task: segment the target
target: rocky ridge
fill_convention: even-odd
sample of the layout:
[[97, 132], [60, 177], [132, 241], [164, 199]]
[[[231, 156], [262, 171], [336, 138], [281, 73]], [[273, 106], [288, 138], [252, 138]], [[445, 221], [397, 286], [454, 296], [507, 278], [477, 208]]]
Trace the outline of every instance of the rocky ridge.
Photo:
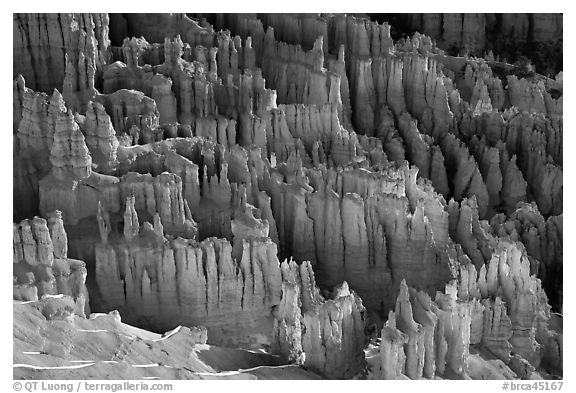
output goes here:
[[[207, 327], [209, 343], [252, 348], [263, 347], [330, 378], [352, 378], [363, 371], [366, 321], [383, 325], [377, 365], [369, 375], [378, 378], [482, 377], [473, 366], [477, 347], [494, 353], [516, 377], [528, 377], [544, 367], [554, 374], [561, 373], [561, 336], [547, 328], [551, 317], [547, 297], [555, 311], [561, 310], [562, 223], [562, 117], [561, 74], [555, 79], [497, 77], [495, 61], [448, 56], [421, 33], [394, 43], [389, 25], [344, 15], [214, 15], [198, 21], [184, 15], [165, 15], [158, 26], [148, 15], [107, 16], [82, 15], [79, 49], [67, 49], [62, 64], [55, 66], [63, 81], [55, 81], [25, 65], [25, 59], [60, 50], [41, 44], [14, 46], [23, 62], [14, 65], [21, 75], [14, 81], [14, 220], [59, 210], [69, 236], [69, 253], [87, 262], [92, 302], [103, 311], [118, 309], [128, 322], [160, 332], [181, 325]], [[54, 22], [17, 15], [14, 24], [21, 31]], [[77, 16], [65, 16], [59, 26], [74, 37]], [[461, 45], [451, 29], [452, 16], [444, 18], [445, 40]], [[474, 16], [466, 16], [464, 38], [477, 35]], [[32, 237], [44, 239], [39, 223]], [[38, 92], [56, 88], [51, 96]]]

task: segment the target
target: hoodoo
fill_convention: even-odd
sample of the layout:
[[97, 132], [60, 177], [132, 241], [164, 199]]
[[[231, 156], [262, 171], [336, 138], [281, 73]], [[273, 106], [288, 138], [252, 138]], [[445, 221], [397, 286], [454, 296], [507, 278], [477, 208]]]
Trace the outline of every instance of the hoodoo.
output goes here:
[[66, 379], [557, 379], [563, 377], [563, 133], [562, 14], [13, 14], [13, 284], [14, 378]]

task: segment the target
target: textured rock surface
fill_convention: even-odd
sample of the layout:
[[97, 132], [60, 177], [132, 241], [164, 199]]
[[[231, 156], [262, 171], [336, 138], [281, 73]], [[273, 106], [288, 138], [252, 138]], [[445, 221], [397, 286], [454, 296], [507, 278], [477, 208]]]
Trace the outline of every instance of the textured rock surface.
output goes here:
[[[199, 331], [203, 343], [269, 352], [303, 374], [329, 378], [416, 379], [552, 378], [562, 376], [562, 317], [551, 312], [563, 311], [563, 77], [560, 68], [541, 76], [524, 60], [511, 65], [503, 58], [517, 42], [519, 54], [530, 48], [541, 57], [557, 48], [562, 38], [562, 16], [551, 14], [414, 14], [395, 17], [327, 14], [14, 14], [13, 152], [14, 240], [14, 299], [39, 301], [49, 321], [84, 324], [71, 314], [90, 296], [90, 309], [103, 313], [117, 309], [128, 323], [160, 333], [183, 325]], [[277, 370], [242, 374], [250, 378], [283, 375]], [[199, 356], [201, 370], [215, 370]], [[189, 378], [199, 377], [195, 372], [179, 370]], [[165, 369], [159, 377], [174, 376]]]
[[79, 62], [83, 63], [90, 62], [94, 68], [104, 65], [108, 61], [110, 41], [108, 37], [109, 29], [109, 19], [107, 14], [15, 14], [13, 16], [14, 33], [13, 38], [13, 51], [14, 57], [13, 70], [14, 76], [23, 75], [33, 89], [45, 92], [49, 92], [56, 88], [61, 89], [65, 76], [69, 71], [67, 61], [68, 57], [72, 68], [69, 72], [82, 73]]
[[329, 378], [350, 378], [362, 371], [365, 364], [363, 350], [365, 343], [365, 309], [360, 299], [353, 291], [351, 292], [346, 282], [336, 289], [332, 299], [324, 299], [317, 288], [312, 267], [307, 261], [299, 266], [293, 261], [284, 261], [281, 266], [282, 276], [282, 299], [277, 311], [275, 326], [275, 334], [276, 344], [281, 354], [294, 362], [301, 364]]
[[[502, 361], [520, 378], [532, 378], [544, 359], [554, 358], [559, 359], [562, 355], [557, 350], [558, 334], [549, 329], [551, 320], [549, 308], [539, 280], [529, 273], [530, 267], [526, 253], [516, 244], [500, 240], [489, 263], [482, 266], [478, 274], [472, 264], [462, 266], [458, 280], [446, 285], [445, 293], [437, 292], [434, 302], [426, 293], [410, 289], [402, 281], [395, 312], [391, 312], [382, 333], [378, 359], [372, 371], [372, 378], [398, 379], [402, 374], [412, 379], [441, 377], [454, 378], [469, 378], [478, 372], [471, 360], [470, 350], [478, 346], [485, 348]], [[399, 365], [392, 360], [400, 360], [403, 364]]]
[[558, 71], [557, 67], [562, 67], [561, 62], [557, 60], [545, 59], [534, 53], [534, 49], [550, 47], [562, 42], [563, 26], [562, 14], [490, 13], [482, 14], [435, 14], [411, 14], [399, 15], [396, 19], [392, 13], [382, 19], [384, 20], [397, 19], [407, 25], [410, 29], [420, 31], [438, 42], [439, 46], [453, 53], [461, 53], [468, 52], [480, 55], [486, 53], [491, 50], [512, 62], [522, 56], [533, 57], [538, 68], [544, 68]]
[[15, 300], [30, 301], [36, 301], [45, 297], [67, 295], [71, 300], [70, 311], [83, 317], [90, 312], [88, 302], [89, 298], [86, 283], [87, 270], [85, 262], [67, 257], [67, 237], [60, 210], [47, 215], [48, 219], [36, 217], [30, 220], [24, 220], [17, 224], [13, 223], [13, 296]]
[[275, 255], [274, 244], [269, 241], [254, 239], [244, 241], [242, 257], [239, 263], [232, 259], [232, 245], [224, 240], [208, 239], [198, 244], [179, 238], [169, 242], [164, 237], [156, 238], [157, 234], [144, 226], [136, 238], [124, 235], [124, 239], [114, 239], [113, 233], [106, 245], [96, 244], [96, 280], [107, 308], [118, 309], [125, 315], [125, 319], [156, 330], [163, 330], [175, 324], [207, 326], [210, 332], [209, 341], [213, 343], [254, 347], [265, 344], [272, 328], [270, 309], [280, 301], [281, 280], [278, 260], [270, 259]]
[[[286, 379], [321, 379], [318, 375], [296, 366], [279, 362], [277, 357], [243, 350], [206, 345], [207, 333], [205, 328], [179, 326], [162, 334], [153, 333], [123, 323], [118, 312], [91, 314], [89, 318], [72, 317], [66, 321], [51, 319], [45, 301], [24, 304], [14, 300], [13, 322], [14, 338], [14, 379], [30, 378], [30, 371], [34, 369], [34, 379], [93, 379], [105, 374], [115, 387], [122, 388], [122, 379], [207, 379], [211, 380], [244, 379], [250, 380], [275, 378]], [[65, 309], [69, 297], [46, 299], [56, 304], [50, 310]], [[78, 367], [78, 361], [82, 361], [82, 367]]]

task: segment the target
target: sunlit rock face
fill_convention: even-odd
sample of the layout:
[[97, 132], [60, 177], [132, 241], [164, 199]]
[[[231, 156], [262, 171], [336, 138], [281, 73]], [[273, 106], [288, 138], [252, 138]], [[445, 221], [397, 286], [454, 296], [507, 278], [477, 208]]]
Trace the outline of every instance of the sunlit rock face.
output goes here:
[[[135, 329], [123, 323], [138, 327], [137, 340], [146, 340], [168, 331], [195, 353], [192, 369], [178, 368], [180, 379], [218, 372], [213, 362], [245, 369], [267, 364], [267, 371], [240, 371], [225, 377], [365, 379], [537, 379], [562, 377], [563, 237], [563, 76], [555, 57], [541, 58], [562, 43], [562, 14], [87, 14], [14, 14], [13, 121], [13, 251], [14, 302], [18, 302], [15, 332], [27, 332], [33, 320], [54, 337], [92, 323], [89, 312], [108, 313], [106, 334]], [[174, 359], [182, 361], [182, 348], [166, 344]], [[90, 368], [85, 377], [103, 377], [105, 368]], [[157, 377], [174, 377], [175, 370], [163, 371]], [[129, 345], [142, 358], [143, 345]], [[162, 344], [148, 344], [154, 354]]]
[[83, 316], [90, 314], [86, 281], [87, 271], [85, 262], [67, 257], [68, 241], [60, 210], [47, 214], [48, 220], [37, 216], [30, 220], [24, 220], [13, 225], [13, 276], [14, 280], [13, 289], [13, 299], [28, 302], [37, 301], [45, 297], [67, 295], [70, 300], [68, 307], [71, 313]]

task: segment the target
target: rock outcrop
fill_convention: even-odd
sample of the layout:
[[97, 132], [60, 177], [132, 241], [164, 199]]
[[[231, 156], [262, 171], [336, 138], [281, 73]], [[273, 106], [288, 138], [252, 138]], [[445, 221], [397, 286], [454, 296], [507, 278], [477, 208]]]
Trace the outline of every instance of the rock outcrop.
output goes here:
[[71, 297], [71, 311], [81, 316], [89, 315], [88, 292], [85, 284], [87, 272], [85, 262], [67, 257], [67, 238], [63, 223], [61, 211], [56, 211], [47, 215], [47, 219], [36, 217], [30, 220], [25, 220], [13, 225], [13, 296], [15, 300], [30, 301], [36, 301], [47, 296], [65, 295]]
[[209, 341], [213, 343], [250, 347], [269, 344], [272, 326], [271, 308], [279, 303], [281, 290], [279, 263], [275, 256], [275, 245], [268, 239], [247, 239], [243, 241], [242, 257], [238, 262], [232, 258], [232, 245], [224, 239], [207, 239], [199, 244], [181, 237], [169, 241], [150, 224], [144, 224], [139, 234], [131, 225], [139, 225], [133, 221], [125, 220], [123, 236], [111, 233], [106, 244], [100, 243], [96, 245], [96, 279], [106, 307], [120, 310], [126, 319], [155, 330], [168, 329], [175, 324], [207, 326], [210, 332]]
[[551, 362], [557, 366], [562, 355], [557, 346], [560, 339], [557, 333], [549, 329], [550, 317], [549, 306], [538, 279], [530, 273], [529, 261], [524, 251], [516, 244], [505, 241], [499, 242], [490, 262], [482, 266], [478, 273], [473, 265], [462, 266], [459, 279], [446, 286], [445, 294], [437, 292], [434, 302], [426, 293], [413, 290], [402, 281], [395, 312], [391, 312], [382, 333], [378, 359], [372, 372], [371, 378], [397, 379], [405, 376], [412, 379], [441, 377], [450, 378], [469, 378], [477, 373], [471, 360], [470, 350], [481, 345], [502, 361], [520, 378], [527, 379], [533, 376], [543, 360], [556, 359]]
[[109, 19], [107, 14], [62, 14], [50, 13], [48, 14], [13, 14], [13, 21], [14, 30], [13, 43], [14, 60], [13, 67], [14, 76], [23, 75], [31, 88], [47, 93], [56, 88], [61, 90], [67, 73], [71, 72], [86, 76], [86, 69], [82, 70], [81, 64], [86, 68], [86, 62], [90, 63], [93, 69], [103, 66], [108, 60], [110, 43], [108, 36], [109, 30]]
[[280, 354], [295, 362], [303, 365], [329, 378], [350, 378], [359, 374], [364, 366], [364, 358], [363, 349], [365, 345], [365, 309], [360, 299], [348, 286], [346, 282], [334, 290], [333, 298], [327, 300], [318, 292], [312, 267], [308, 261], [299, 265], [292, 261], [284, 261], [281, 266], [282, 276], [282, 297], [275, 316], [275, 342], [279, 350]]
[[[36, 302], [44, 319], [78, 323], [71, 310], [82, 315], [89, 290], [91, 309], [101, 312], [118, 309], [128, 323], [153, 331], [203, 326], [199, 345], [211, 344], [269, 352], [278, 362], [295, 364], [325, 378], [418, 379], [552, 378], [562, 376], [562, 333], [563, 281], [563, 77], [560, 69], [540, 75], [541, 58], [535, 68], [523, 59], [504, 59], [515, 42], [520, 53], [530, 47], [544, 56], [561, 43], [562, 17], [557, 15], [433, 14], [403, 16], [320, 14], [15, 14], [13, 108], [14, 250], [14, 300]], [[403, 39], [393, 40], [400, 27]]]
[[523, 13], [505, 14], [475, 14], [471, 13], [459, 14], [431, 14], [408, 14], [401, 16], [409, 25], [413, 29], [422, 32], [438, 42], [439, 46], [452, 51], [465, 50], [477, 54], [482, 54], [491, 50], [502, 52], [502, 56], [508, 56], [507, 50], [513, 55], [512, 45], [516, 44], [517, 51], [525, 55], [529, 55], [530, 47], [522, 48], [527, 43], [534, 44], [551, 44], [562, 40], [563, 22], [561, 14], [527, 14]]

